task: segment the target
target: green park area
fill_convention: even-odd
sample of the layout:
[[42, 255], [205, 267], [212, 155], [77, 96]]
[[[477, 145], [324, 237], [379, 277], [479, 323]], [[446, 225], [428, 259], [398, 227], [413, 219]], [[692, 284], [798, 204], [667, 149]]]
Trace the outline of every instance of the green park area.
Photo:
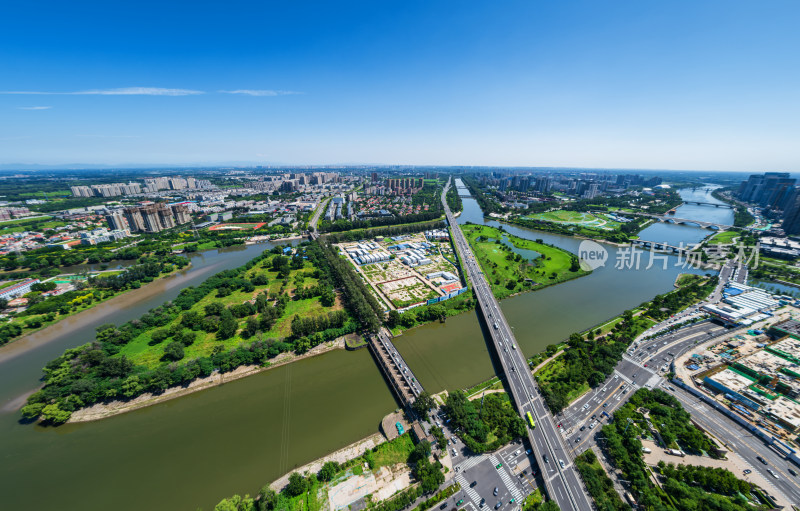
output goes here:
[[[653, 438], [651, 427], [655, 428], [663, 441], [661, 448], [679, 448], [691, 454], [706, 454], [712, 457], [720, 458], [709, 438], [692, 424], [690, 416], [675, 397], [663, 391], [640, 388], [631, 396], [630, 400], [615, 412], [612, 420], [602, 428], [602, 435], [605, 439], [604, 448], [613, 466], [622, 472], [622, 479], [626, 480], [633, 496], [644, 508], [674, 511], [689, 509], [743, 511], [772, 509], [759, 487], [737, 478], [735, 474], [725, 469], [681, 464], [676, 466], [663, 460], [649, 467], [643, 459], [641, 438]], [[609, 505], [601, 509], [629, 509], [629, 507], [619, 507], [609, 488], [610, 481], [604, 481], [591, 455], [585, 454], [579, 457], [576, 464], [596, 502], [605, 502]]]
[[[295, 291], [299, 288], [314, 288], [318, 285], [317, 272], [312, 264], [299, 258], [294, 266], [289, 269], [287, 277], [283, 278], [279, 275], [283, 267], [276, 260], [280, 258], [288, 264], [289, 258], [275, 255], [245, 272], [242, 277], [254, 285], [228, 291], [208, 294], [180, 316], [159, 328], [144, 331], [121, 349], [118, 356], [125, 356], [134, 363], [153, 368], [162, 364], [170, 344], [163, 340], [186, 330], [194, 332], [194, 340], [183, 349], [185, 358], [209, 357], [216, 350], [229, 350], [250, 339], [247, 323], [253, 314], [241, 315], [248, 312], [254, 313], [259, 295], [265, 298], [270, 308], [282, 296], [290, 297], [282, 308], [282, 314], [276, 318], [270, 327], [259, 332], [257, 337], [267, 339], [279, 339], [292, 337], [292, 320], [296, 317], [312, 320], [343, 308], [334, 301], [326, 307], [321, 303], [322, 297], [317, 295], [300, 298], [300, 294]], [[206, 321], [207, 316], [220, 316], [224, 309], [238, 308], [247, 309], [234, 315], [237, 333], [221, 340], [216, 329]], [[198, 321], [199, 328], [193, 328], [187, 317]]]
[[735, 243], [736, 239], [741, 237], [741, 233], [737, 231], [732, 230], [730, 231], [724, 231], [716, 234], [711, 238], [708, 241], [709, 244], [715, 245], [730, 244]]
[[316, 243], [300, 247], [289, 257], [278, 247], [262, 254], [241, 267], [216, 274], [198, 286], [184, 289], [175, 299], [149, 311], [139, 318], [118, 326], [110, 324], [98, 327], [95, 341], [69, 350], [45, 366], [45, 386], [30, 397], [22, 412], [29, 419], [40, 417], [50, 424], [64, 423], [74, 411], [111, 398], [133, 398], [148, 391], [157, 394], [172, 386], [185, 385], [197, 378], [209, 376], [216, 370], [227, 372], [243, 365], [266, 365], [279, 354], [290, 351], [301, 354], [322, 343], [356, 331], [360, 326], [342, 307], [335, 291], [329, 258]]
[[582, 212], [566, 210], [555, 210], [546, 212], [538, 213], [525, 217], [534, 220], [546, 221], [561, 224], [565, 224], [576, 225], [593, 229], [612, 230], [617, 229], [621, 226], [620, 222], [615, 221], [604, 215], [587, 212]]
[[[636, 314], [632, 311], [626, 311], [621, 316], [583, 334], [579, 333], [572, 334], [566, 344], [564, 353], [550, 361], [534, 375], [551, 410], [556, 413], [562, 410], [588, 390], [603, 383], [611, 373], [624, 352], [635, 337], [655, 323], [650, 319]], [[548, 353], [555, 353], [558, 346], [548, 347]]]
[[512, 294], [539, 288], [558, 283], [588, 274], [585, 270], [581, 269], [576, 256], [568, 251], [546, 244], [542, 240], [532, 241], [509, 234], [500, 229], [483, 225], [467, 224], [461, 226], [496, 297], [501, 299]]
[[458, 390], [448, 394], [444, 408], [465, 444], [475, 453], [480, 453], [494, 450], [506, 444], [512, 440], [526, 434], [526, 424], [519, 416], [512, 406], [506, 393], [498, 393], [486, 394], [481, 402], [470, 401], [465, 392]]

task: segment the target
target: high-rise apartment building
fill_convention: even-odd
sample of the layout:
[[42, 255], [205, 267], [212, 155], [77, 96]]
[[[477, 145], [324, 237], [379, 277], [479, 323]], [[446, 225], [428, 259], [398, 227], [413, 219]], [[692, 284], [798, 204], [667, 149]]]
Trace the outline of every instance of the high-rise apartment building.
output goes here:
[[129, 229], [128, 224], [122, 212], [117, 211], [110, 214], [105, 217], [108, 223], [111, 230], [120, 230], [124, 231]]

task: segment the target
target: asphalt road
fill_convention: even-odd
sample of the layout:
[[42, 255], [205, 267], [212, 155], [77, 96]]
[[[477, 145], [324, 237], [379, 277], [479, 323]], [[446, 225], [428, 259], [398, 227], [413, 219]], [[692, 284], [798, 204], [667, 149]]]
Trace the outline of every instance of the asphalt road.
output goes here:
[[[750, 469], [759, 473], [782, 493], [792, 503], [800, 503], [800, 480], [788, 472], [789, 467], [800, 474], [800, 469], [768, 446], [760, 439], [735, 422], [712, 408], [694, 396], [676, 386], [673, 394], [691, 414], [694, 420], [704, 428], [710, 431], [731, 450], [736, 452], [751, 464]], [[768, 465], [763, 464], [757, 460], [756, 456], [760, 456], [767, 461]], [[772, 469], [779, 477], [774, 477], [767, 470]], [[765, 488], [771, 494], [775, 493], [769, 488]]]
[[715, 323], [704, 321], [634, 345], [617, 365], [614, 372], [606, 381], [577, 400], [555, 417], [561, 425], [562, 434], [573, 452], [578, 454], [595, 443], [595, 433], [608, 419], [603, 412], [610, 415], [627, 401], [627, 397], [640, 387], [654, 388], [665, 382], [659, 376], [669, 371], [672, 359], [699, 343], [731, 331]]
[[445, 197], [450, 185], [449, 181], [442, 194], [442, 200], [448, 221], [452, 228], [454, 243], [458, 251], [464, 269], [472, 284], [496, 353], [506, 375], [511, 394], [520, 414], [527, 423], [527, 412], [531, 413], [537, 427], [528, 427], [528, 436], [549, 497], [557, 503], [562, 511], [588, 511], [593, 509], [593, 504], [583, 485], [562, 438], [542, 398], [524, 357], [516, 347], [516, 340], [469, 246], [447, 204]]
[[[674, 394], [697, 423], [750, 463], [749, 469], [760, 474], [775, 487], [766, 489], [772, 495], [776, 489], [791, 502], [800, 503], [800, 480], [788, 472], [789, 467], [800, 474], [800, 468], [795, 466], [747, 430], [690, 394], [663, 379], [663, 364], [671, 362], [676, 357], [698, 344], [732, 331], [711, 321], [685, 327], [676, 331], [642, 343], [618, 363], [614, 373], [604, 384], [591, 391], [572, 404], [557, 418], [562, 420], [564, 435], [574, 452], [581, 452], [596, 442], [596, 433], [608, 419], [600, 414], [604, 411], [610, 414], [626, 402], [626, 398], [641, 386], [658, 387]], [[590, 430], [591, 415], [596, 415], [597, 424]], [[767, 461], [768, 465], [761, 464], [755, 457], [760, 456]], [[770, 468], [777, 474], [777, 479], [769, 473]]]

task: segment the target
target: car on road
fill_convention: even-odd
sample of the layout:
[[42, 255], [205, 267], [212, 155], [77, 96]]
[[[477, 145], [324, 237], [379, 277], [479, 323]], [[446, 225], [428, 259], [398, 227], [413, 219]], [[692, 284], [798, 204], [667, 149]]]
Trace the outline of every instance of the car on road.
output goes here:
[[788, 471], [792, 476], [797, 477], [797, 472], [791, 468], [788, 468]]
[[496, 505], [495, 504], [494, 509], [498, 509], [502, 506], [502, 502], [500, 501], [498, 501]]
[[493, 495], [496, 496], [498, 495], [499, 489], [498, 487], [495, 487], [493, 491]]
[[485, 504], [485, 498], [481, 498], [479, 505], [480, 509], [481, 507], [482, 509]]
[[470, 488], [474, 488], [477, 484], [477, 481], [473, 481], [470, 485], [469, 484]]
[[578, 436], [575, 441], [575, 443], [579, 443], [581, 441], [581, 437], [579, 436]]
[[771, 469], [767, 469], [768, 473], [774, 477], [775, 479], [779, 479], [779, 476]]
[[762, 457], [761, 456], [757, 456], [756, 459], [763, 464], [766, 465], [768, 464], [766, 460]]
[[565, 467], [565, 463], [564, 463], [563, 459], [559, 459], [559, 463], [562, 469], [563, 468]]
[[438, 508], [441, 509], [445, 509], [447, 506], [448, 505], [447, 502], [445, 502]]
[[545, 454], [543, 457], [545, 463], [549, 463], [549, 460], [547, 455]]
[[584, 431], [586, 427], [587, 426], [581, 426], [579, 430], [582, 431]]
[[498, 469], [502, 468], [502, 463], [500, 463], [494, 468]]

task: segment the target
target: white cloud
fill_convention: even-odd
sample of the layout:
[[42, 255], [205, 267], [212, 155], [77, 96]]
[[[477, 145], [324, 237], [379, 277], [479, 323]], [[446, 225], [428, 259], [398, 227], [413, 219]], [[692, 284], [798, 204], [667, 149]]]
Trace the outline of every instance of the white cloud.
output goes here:
[[271, 90], [263, 90], [241, 89], [236, 90], [221, 90], [217, 92], [228, 94], [234, 94], [254, 96], [266, 96], [270, 97], [277, 96], [289, 95], [293, 95], [304, 94], [301, 92], [293, 91]]
[[138, 95], [161, 96], [183, 96], [205, 94], [201, 91], [188, 89], [179, 89], [148, 87], [123, 87], [125, 88], [101, 89], [95, 89], [79, 91], [63, 92], [41, 91], [0, 91], [0, 94], [13, 95]]
[[18, 109], [25, 110], [45, 110], [50, 109], [53, 107], [51, 106], [25, 106], [21, 107], [18, 107]]

